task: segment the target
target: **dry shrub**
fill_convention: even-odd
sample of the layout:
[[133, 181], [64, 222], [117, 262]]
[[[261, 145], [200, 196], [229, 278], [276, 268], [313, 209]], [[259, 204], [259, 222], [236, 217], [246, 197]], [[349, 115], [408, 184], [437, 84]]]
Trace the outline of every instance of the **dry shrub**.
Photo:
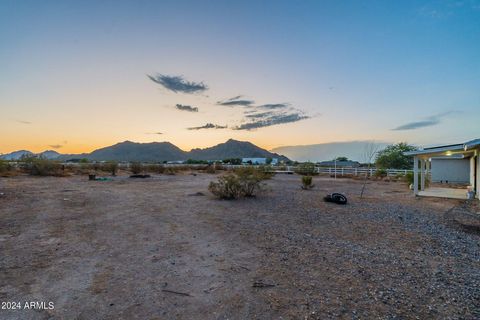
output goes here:
[[262, 190], [262, 181], [269, 178], [264, 171], [256, 169], [252, 167], [244, 167], [235, 170], [231, 173], [219, 177], [217, 182], [211, 182], [209, 186], [209, 191], [219, 198], [224, 199], [236, 199], [242, 197], [255, 197], [258, 192]]
[[221, 164], [217, 162], [216, 164], [215, 162], [215, 170], [223, 170], [221, 171], [225, 170], [225, 167]]
[[100, 169], [101, 171], [108, 172], [113, 176], [117, 176], [116, 175], [118, 171], [118, 163], [115, 161], [109, 161], [102, 164], [101, 163]]
[[302, 180], [301, 178], [302, 184], [302, 189], [308, 190], [309, 189], [313, 188], [313, 180], [312, 176], [302, 176]]
[[219, 198], [224, 199], [235, 199], [241, 197], [241, 186], [238, 177], [234, 174], [228, 174], [223, 176], [219, 177], [217, 182], [211, 182], [208, 188], [210, 192]]
[[165, 174], [168, 175], [175, 175], [178, 171], [176, 167], [166, 167], [164, 171]]
[[22, 168], [26, 172], [31, 175], [44, 176], [65, 176], [65, 167], [60, 163], [56, 161], [40, 158], [32, 157], [23, 159], [21, 164]]
[[16, 175], [17, 172], [15, 167], [8, 161], [7, 161], [0, 159], [0, 176], [3, 177], [8, 177]]
[[216, 173], [216, 169], [215, 166], [211, 165], [210, 165], [205, 168], [205, 172], [209, 174], [214, 174]]
[[129, 166], [129, 170], [130, 170], [132, 174], [139, 174], [143, 172], [144, 170], [144, 166], [139, 162], [131, 162]]

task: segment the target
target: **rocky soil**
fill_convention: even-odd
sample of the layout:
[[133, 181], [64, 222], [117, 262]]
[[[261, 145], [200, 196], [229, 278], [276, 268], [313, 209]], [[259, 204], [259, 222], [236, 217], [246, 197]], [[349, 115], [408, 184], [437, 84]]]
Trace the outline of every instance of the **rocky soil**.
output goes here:
[[[315, 177], [315, 189], [301, 190], [299, 176], [279, 175], [268, 181], [266, 191], [256, 198], [231, 201], [215, 200], [207, 191], [208, 183], [216, 176], [206, 174], [155, 176], [149, 179], [131, 179], [121, 176], [109, 181], [87, 181], [87, 177], [39, 178], [23, 176], [0, 179], [0, 231], [0, 301], [42, 301], [54, 303], [54, 310], [0, 310], [0, 319], [480, 319], [480, 229], [478, 205], [457, 200], [414, 198], [402, 183], [371, 182], [367, 185], [365, 197], [360, 200], [361, 181]], [[322, 197], [329, 192], [344, 192], [350, 201], [346, 206], [323, 202]]]

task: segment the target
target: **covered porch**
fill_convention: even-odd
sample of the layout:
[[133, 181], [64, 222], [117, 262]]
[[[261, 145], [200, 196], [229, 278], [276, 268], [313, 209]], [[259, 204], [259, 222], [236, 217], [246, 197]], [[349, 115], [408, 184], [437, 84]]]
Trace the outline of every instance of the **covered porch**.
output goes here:
[[[465, 200], [469, 198], [469, 191], [475, 198], [479, 198], [479, 191], [480, 179], [478, 169], [480, 166], [480, 139], [476, 139], [462, 144], [448, 145], [430, 148], [404, 153], [414, 157], [414, 164], [413, 168], [414, 174], [413, 189], [415, 196], [422, 196], [459, 199]], [[443, 187], [436, 185], [429, 187], [428, 184], [432, 171], [432, 159], [439, 159], [437, 158], [466, 161], [466, 167], [461, 168], [462, 173], [467, 175], [466, 183], [463, 187], [459, 186], [453, 187]], [[452, 165], [441, 168], [444, 172], [445, 176], [451, 175], [452, 171], [460, 169], [454, 165], [452, 160]], [[441, 179], [447, 181], [448, 185], [448, 179]]]
[[418, 191], [418, 196], [446, 198], [466, 200], [467, 200], [467, 193], [468, 189], [466, 188], [458, 188], [438, 187], [430, 187], [422, 191]]

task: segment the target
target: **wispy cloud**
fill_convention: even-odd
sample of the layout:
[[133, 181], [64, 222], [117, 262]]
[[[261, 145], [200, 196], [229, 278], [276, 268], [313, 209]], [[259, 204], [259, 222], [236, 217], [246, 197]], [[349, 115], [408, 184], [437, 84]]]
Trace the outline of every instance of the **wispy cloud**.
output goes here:
[[[251, 130], [281, 124], [296, 122], [306, 119], [310, 118], [310, 117], [301, 112], [273, 112], [271, 113], [265, 113], [257, 114], [258, 117], [253, 121], [245, 123], [233, 128], [235, 130]], [[252, 114], [249, 118], [253, 118]]]
[[284, 109], [289, 107], [291, 105], [288, 103], [277, 103], [275, 104], [269, 104], [259, 105], [258, 108], [267, 109]]
[[32, 124], [32, 122], [23, 120], [14, 120], [17, 122], [23, 124]]
[[161, 135], [164, 133], [160, 132], [148, 132], [144, 134], [157, 135]]
[[210, 123], [208, 123], [202, 126], [196, 127], [192, 127], [186, 129], [190, 130], [194, 130], [209, 129], [224, 129], [228, 127], [229, 126], [222, 126]]
[[198, 107], [193, 107], [188, 105], [176, 104], [176, 109], [183, 111], [193, 112], [197, 112], [199, 111]]
[[59, 144], [55, 144], [53, 145], [49, 145], [49, 147], [55, 149], [59, 149], [63, 147], [63, 146]]
[[247, 118], [254, 119], [265, 118], [270, 116], [275, 113], [270, 112], [272, 111], [269, 111], [265, 112], [258, 113], [254, 112], [251, 112], [245, 113], [245, 117]]
[[251, 106], [255, 103], [253, 100], [241, 99], [244, 97], [240, 95], [235, 97], [217, 102], [218, 105], [227, 106]]
[[173, 76], [158, 74], [155, 76], [147, 75], [149, 79], [156, 83], [161, 85], [165, 88], [176, 93], [180, 92], [181, 93], [185, 93], [189, 94], [198, 93], [208, 90], [208, 86], [201, 82], [197, 82], [189, 81], [185, 80], [183, 76]]
[[428, 117], [423, 120], [410, 122], [392, 129], [390, 130], [397, 131], [413, 130], [427, 127], [434, 126], [440, 123], [441, 123], [442, 118], [443, 118], [455, 112], [451, 111], [447, 111], [449, 112], [446, 112], [435, 115]]

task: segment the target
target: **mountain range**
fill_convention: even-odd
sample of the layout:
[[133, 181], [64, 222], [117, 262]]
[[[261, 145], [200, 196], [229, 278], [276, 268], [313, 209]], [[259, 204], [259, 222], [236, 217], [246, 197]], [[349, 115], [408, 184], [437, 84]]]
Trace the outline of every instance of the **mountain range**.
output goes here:
[[51, 150], [47, 150], [36, 154], [30, 151], [26, 150], [19, 150], [8, 154], [0, 155], [0, 159], [7, 160], [17, 160], [23, 157], [34, 156], [39, 156], [48, 159], [54, 159], [58, 158], [61, 154], [55, 151]]
[[[98, 149], [90, 153], [76, 154], [60, 154], [54, 151], [49, 150], [38, 154], [50, 159], [64, 160], [85, 158], [90, 160], [103, 161], [109, 160], [124, 161], [140, 161], [147, 162], [178, 161], [191, 159], [198, 160], [220, 160], [232, 158], [277, 158], [285, 161], [290, 160], [286, 157], [263, 149], [249, 142], [230, 139], [226, 142], [212, 147], [201, 149], [193, 149], [189, 151], [182, 150], [173, 144], [168, 142], [139, 143], [128, 141], [123, 142], [110, 146]], [[31, 152], [26, 150], [21, 150], [0, 156], [0, 158], [8, 160], [17, 160], [26, 155], [36, 155]]]

